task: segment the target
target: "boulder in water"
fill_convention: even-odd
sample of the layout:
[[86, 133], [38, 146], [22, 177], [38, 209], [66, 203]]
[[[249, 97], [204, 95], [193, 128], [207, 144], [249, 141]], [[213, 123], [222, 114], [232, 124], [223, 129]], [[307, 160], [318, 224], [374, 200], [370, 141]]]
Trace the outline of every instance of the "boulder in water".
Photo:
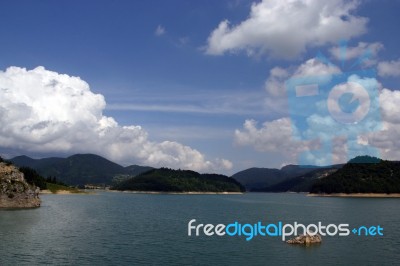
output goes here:
[[322, 243], [322, 237], [318, 234], [314, 235], [304, 234], [306, 235], [301, 235], [287, 241], [286, 242], [290, 244], [297, 244], [308, 245], [318, 243]]

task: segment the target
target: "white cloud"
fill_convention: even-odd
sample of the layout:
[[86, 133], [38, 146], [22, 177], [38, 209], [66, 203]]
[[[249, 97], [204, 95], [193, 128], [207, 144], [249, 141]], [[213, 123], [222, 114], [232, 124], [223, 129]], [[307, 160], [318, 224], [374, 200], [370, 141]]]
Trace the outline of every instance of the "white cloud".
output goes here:
[[85, 153], [89, 152], [99, 154], [119, 162], [130, 163], [134, 162], [154, 166], [164, 166], [205, 171], [219, 170], [231, 168], [232, 164], [228, 160], [220, 159], [213, 161], [207, 160], [204, 155], [197, 150], [179, 143], [170, 141], [156, 142], [149, 140], [147, 132], [141, 126], [120, 126], [113, 118], [102, 115], [106, 105], [103, 95], [92, 93], [89, 85], [78, 77], [74, 77], [46, 70], [44, 67], [38, 67], [32, 70], [16, 67], [10, 67], [5, 71], [0, 71], [0, 135], [0, 146], [4, 148], [12, 148], [35, 153], [61, 152], [70, 153], [80, 152]]
[[400, 130], [400, 91], [394, 91], [387, 89], [382, 89], [380, 96], [381, 111], [383, 123], [381, 131], [373, 133], [367, 136], [368, 143], [379, 148], [381, 152], [382, 157], [386, 159], [395, 160], [400, 160], [400, 144], [399, 140]]
[[[261, 127], [257, 127], [257, 122], [253, 120], [246, 120], [241, 130], [235, 130], [235, 143], [240, 146], [249, 146], [260, 152], [269, 152], [282, 154], [287, 162], [298, 164], [300, 154], [307, 151], [311, 151], [321, 149], [321, 138], [314, 132], [315, 137], [308, 140], [300, 140], [300, 133], [295, 125], [291, 122], [290, 118], [286, 117], [270, 121], [264, 122]], [[332, 163], [343, 163], [347, 158], [347, 154], [346, 139], [339, 136], [332, 139], [333, 147], [329, 154], [325, 152], [324, 156], [320, 156], [320, 154], [307, 154], [307, 160], [315, 165], [327, 165]], [[318, 124], [316, 125], [311, 125], [311, 126], [323, 126], [330, 122], [329, 119], [320, 118], [321, 120], [313, 122]], [[318, 131], [317, 127], [314, 129]]]
[[231, 25], [228, 20], [222, 21], [214, 31], [209, 35], [206, 49], [206, 53], [212, 55], [221, 55], [227, 52], [231, 52], [246, 51], [248, 55], [254, 55], [267, 54], [281, 58], [293, 58], [305, 51], [306, 47], [311, 46], [321, 46], [327, 44], [336, 42], [341, 39], [349, 39], [353, 37], [358, 36], [366, 32], [366, 26], [368, 19], [354, 15], [353, 12], [359, 5], [359, 1], [354, 1], [334, 0], [330, 1], [310, 0], [290, 0], [272, 1], [264, 0], [260, 2], [252, 4], [250, 14], [248, 18], [237, 25]]
[[[340, 91], [352, 91], [362, 103], [376, 104], [369, 101], [369, 97], [361, 93], [365, 90], [357, 90], [360, 85], [370, 91], [378, 90], [381, 115], [373, 115], [369, 117], [368, 121], [357, 126], [349, 126], [338, 124], [332, 116], [321, 110], [309, 117], [306, 121], [305, 131], [300, 132], [287, 116], [279, 119], [266, 122], [258, 128], [256, 120], [246, 120], [242, 129], [235, 130], [235, 143], [241, 146], [249, 146], [260, 152], [278, 152], [284, 155], [286, 161], [296, 162], [296, 158], [301, 152], [320, 148], [318, 141], [333, 141], [332, 151], [326, 156], [316, 155], [307, 158], [316, 164], [323, 165], [331, 162], [328, 156], [333, 155], [333, 163], [341, 163], [346, 161], [349, 156], [368, 153], [371, 151], [369, 144], [379, 149], [383, 158], [390, 159], [400, 159], [400, 143], [397, 138], [400, 133], [400, 91], [393, 91], [381, 88], [381, 84], [374, 78], [359, 77], [354, 74], [348, 78], [348, 84], [339, 84], [332, 89]], [[265, 85], [266, 90], [271, 103], [283, 102], [287, 99], [284, 81], [292, 77], [325, 76], [342, 73], [337, 66], [324, 64], [315, 59], [311, 59], [297, 67], [290, 67], [286, 69], [276, 67], [272, 69]], [[362, 105], [357, 110], [358, 117], [363, 117], [362, 111], [371, 105]], [[328, 102], [316, 103], [317, 107], [326, 109]], [[297, 141], [295, 139], [313, 140], [311, 142]], [[379, 130], [379, 124], [383, 124], [383, 130]], [[346, 121], [346, 117], [335, 117]], [[349, 135], [357, 139], [346, 139]], [[288, 108], [287, 104], [279, 107]]]
[[268, 78], [265, 83], [265, 90], [267, 91], [268, 95], [277, 97], [286, 96], [284, 82], [288, 79], [289, 75], [289, 71], [286, 69], [279, 67], [275, 67], [270, 70], [270, 74]]
[[161, 36], [165, 34], [166, 32], [165, 28], [161, 25], [158, 25], [156, 29], [154, 34], [157, 36]]
[[[261, 127], [257, 127], [257, 122], [253, 120], [246, 120], [241, 130], [235, 130], [235, 143], [240, 146], [249, 146], [260, 152], [267, 152], [278, 153], [284, 156], [287, 165], [289, 163], [299, 164], [299, 155], [303, 152], [321, 149], [321, 138], [312, 138], [309, 140], [304, 140], [300, 141], [300, 134], [295, 125], [291, 122], [290, 118], [286, 117], [270, 121], [264, 122]], [[332, 139], [333, 149], [321, 156], [318, 154], [307, 154], [307, 160], [315, 165], [328, 165], [332, 163], [343, 163], [347, 158], [346, 138], [339, 136]], [[319, 126], [330, 122], [328, 118], [323, 124], [323, 118], [317, 122]]]
[[380, 103], [382, 118], [385, 121], [392, 124], [399, 124], [400, 126], [400, 91], [392, 91], [388, 89], [383, 89], [380, 94]]
[[[288, 109], [285, 82], [292, 77], [325, 76], [329, 79], [329, 75], [342, 73], [340, 68], [332, 64], [326, 64], [313, 57], [299, 66], [290, 66], [286, 68], [276, 67], [271, 69], [268, 78], [265, 83], [267, 110], [277, 113], [281, 118], [264, 122], [259, 128], [255, 120], [246, 120], [242, 128], [235, 131], [235, 143], [241, 146], [249, 146], [260, 152], [278, 152], [284, 155], [286, 161], [294, 162], [300, 152], [320, 147], [315, 141], [324, 141], [329, 140], [333, 141], [332, 151], [333, 163], [341, 163], [350, 158], [346, 156], [369, 153], [373, 155], [370, 145], [379, 149], [382, 158], [393, 160], [400, 160], [400, 143], [398, 139], [400, 132], [400, 91], [396, 90], [383, 89], [382, 85], [374, 78], [365, 78], [353, 75], [348, 78], [348, 83], [333, 87], [338, 91], [352, 91], [361, 102], [367, 102], [368, 95], [358, 93], [362, 91], [357, 89], [357, 85], [370, 90], [378, 89], [381, 115], [371, 115], [368, 123], [360, 123], [358, 127], [348, 127], [336, 124], [337, 119], [342, 119], [344, 124], [351, 118], [339, 116], [335, 118], [320, 111], [306, 119], [306, 129], [302, 134], [300, 139], [314, 140], [310, 142], [293, 141], [293, 134], [299, 136], [298, 130], [294, 124], [290, 124], [288, 116]], [[345, 60], [363, 57], [365, 51], [369, 50], [371, 56], [367, 63], [376, 62], [377, 53], [384, 47], [381, 43], [360, 43], [355, 47], [347, 48]], [[378, 71], [380, 76], [400, 76], [400, 60], [378, 63]], [[314, 157], [311, 160], [320, 165], [330, 162], [326, 156]], [[369, 106], [365, 105], [358, 109], [354, 119], [362, 117]], [[341, 59], [339, 48], [333, 48], [329, 50], [335, 59]], [[328, 102], [324, 101], [324, 104], [316, 103], [319, 108], [326, 108]], [[378, 130], [381, 123], [383, 130]], [[348, 136], [356, 137], [348, 140]], [[333, 111], [337, 110], [336, 106]]]
[[340, 69], [334, 65], [328, 65], [323, 63], [316, 58], [312, 58], [297, 67], [289, 67], [285, 69], [280, 67], [271, 68], [269, 76], [265, 82], [265, 88], [267, 95], [266, 94], [265, 104], [268, 111], [275, 113], [287, 115], [288, 111], [288, 101], [286, 91], [285, 83], [289, 78], [297, 76], [297, 77], [306, 76], [324, 76], [329, 77], [329, 75], [341, 73]]
[[296, 134], [296, 128], [292, 126], [292, 124], [289, 118], [281, 118], [276, 120], [265, 122], [260, 129], [255, 120], [246, 120], [242, 130], [235, 129], [235, 143], [240, 146], [252, 146], [255, 150], [263, 152], [269, 151], [270, 152], [280, 152], [290, 156], [291, 155], [296, 155], [299, 151], [304, 150], [306, 146], [305, 143], [293, 141], [293, 133]]
[[299, 66], [294, 73], [293, 76], [320, 76], [331, 75], [341, 73], [341, 70], [336, 66], [331, 64], [329, 65], [325, 64], [317, 59], [313, 58], [308, 60], [304, 63]]
[[[323, 165], [329, 162], [328, 156], [333, 155], [333, 163], [342, 163], [349, 159], [347, 155], [363, 154], [368, 153], [369, 149], [368, 144], [378, 149], [382, 158], [392, 160], [400, 160], [400, 144], [398, 136], [400, 135], [400, 91], [394, 91], [387, 89], [382, 89], [379, 95], [382, 128], [376, 127], [380, 124], [379, 116], [365, 125], [365, 130], [349, 127], [337, 125], [331, 116], [323, 116], [316, 114], [310, 117], [307, 121], [307, 129], [303, 134], [303, 138], [315, 141], [309, 142], [304, 142], [296, 141], [295, 137], [300, 135], [299, 131], [289, 118], [282, 118], [275, 120], [265, 122], [261, 127], [257, 127], [257, 123], [253, 120], [246, 120], [242, 129], [235, 130], [235, 142], [239, 145], [252, 147], [256, 150], [262, 152], [278, 152], [284, 155], [287, 161], [294, 162], [299, 154], [304, 151], [319, 148], [318, 140], [325, 140], [329, 139], [333, 141], [332, 152], [319, 157], [309, 158], [317, 164]], [[358, 136], [349, 143], [346, 136]], [[363, 82], [364, 86], [372, 80], [364, 79], [359, 82]], [[349, 146], [349, 144], [359, 144], [356, 146]]]
[[363, 42], [359, 42], [357, 46], [353, 47], [346, 47], [342, 51], [342, 48], [337, 46], [330, 49], [329, 50], [329, 51], [334, 58], [338, 60], [348, 60], [358, 58], [362, 56], [366, 53], [369, 53], [369, 55], [371, 59], [369, 60], [373, 60], [373, 58], [377, 56], [378, 52], [384, 48], [383, 44], [379, 42], [369, 43]]
[[378, 74], [383, 77], [392, 76], [400, 76], [400, 59], [396, 60], [380, 62], [378, 65]]

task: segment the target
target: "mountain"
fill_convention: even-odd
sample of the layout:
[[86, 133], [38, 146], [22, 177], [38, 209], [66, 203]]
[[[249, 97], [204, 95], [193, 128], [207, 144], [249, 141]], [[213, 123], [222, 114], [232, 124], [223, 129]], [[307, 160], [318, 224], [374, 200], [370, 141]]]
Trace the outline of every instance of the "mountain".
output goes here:
[[268, 168], [250, 168], [239, 172], [230, 177], [233, 178], [245, 186], [246, 190], [249, 191], [257, 190], [268, 187], [298, 176], [303, 175], [320, 168], [316, 166], [307, 166], [291, 165], [287, 165], [280, 169]]
[[364, 156], [360, 156], [351, 160], [340, 169], [326, 177], [316, 181], [311, 188], [310, 193], [324, 193], [328, 194], [335, 193], [400, 193], [400, 162], [382, 160], [374, 157]]
[[265, 187], [278, 182], [282, 177], [279, 169], [259, 168], [251, 168], [238, 172], [230, 177], [234, 179], [239, 182], [249, 191], [255, 188]]
[[20, 156], [18, 156], [10, 160], [11, 162], [12, 160], [13, 164], [21, 166], [30, 167], [34, 165], [37, 160], [36, 160], [24, 155]]
[[336, 165], [331, 167], [315, 169], [303, 175], [287, 179], [283, 181], [270, 186], [256, 189], [251, 190], [257, 192], [308, 192], [312, 189], [311, 188], [316, 181], [329, 175], [337, 171], [342, 165]]
[[57, 158], [55, 157], [39, 159], [35, 159], [25, 156], [19, 156], [10, 160], [12, 163], [20, 167], [29, 167], [35, 169], [40, 174], [45, 177], [55, 177], [60, 181], [66, 184], [71, 185], [98, 184], [111, 184], [113, 177], [117, 175], [129, 175], [133, 176], [151, 169], [150, 167], [144, 167], [136, 165], [125, 167], [110, 161], [100, 156], [92, 154], [78, 154], [65, 158]]
[[125, 167], [126, 174], [130, 176], [136, 176], [140, 174], [148, 171], [154, 169], [153, 167], [146, 166], [133, 165]]
[[154, 169], [119, 183], [115, 185], [112, 189], [118, 190], [143, 191], [174, 192], [242, 192], [246, 189], [242, 185], [232, 178], [223, 175], [211, 174], [200, 174], [196, 172], [188, 170], [175, 170], [164, 168], [159, 169]]

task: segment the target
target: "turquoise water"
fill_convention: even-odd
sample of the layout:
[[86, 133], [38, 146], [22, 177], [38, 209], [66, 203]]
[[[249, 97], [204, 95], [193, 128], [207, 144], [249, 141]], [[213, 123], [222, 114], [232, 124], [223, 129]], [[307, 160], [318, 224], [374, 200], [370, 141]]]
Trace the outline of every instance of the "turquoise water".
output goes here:
[[[399, 265], [400, 257], [400, 199], [319, 198], [306, 196], [302, 194], [272, 194], [252, 193], [240, 195], [154, 195], [104, 192], [96, 195], [42, 195], [43, 204], [41, 208], [28, 210], [0, 211], [0, 265], [138, 265], [143, 264], [166, 265]], [[307, 224], [320, 221], [325, 224], [334, 223], [348, 223], [352, 226], [369, 225], [381, 225], [384, 229], [384, 236], [364, 237], [351, 235], [347, 237], [324, 237], [321, 245], [309, 247], [293, 246], [286, 244], [276, 237], [257, 237], [247, 242], [244, 237], [205, 237], [187, 237], [187, 224], [190, 219], [197, 219], [197, 223], [230, 223], [236, 221], [244, 223], [267, 222], [299, 222]]]

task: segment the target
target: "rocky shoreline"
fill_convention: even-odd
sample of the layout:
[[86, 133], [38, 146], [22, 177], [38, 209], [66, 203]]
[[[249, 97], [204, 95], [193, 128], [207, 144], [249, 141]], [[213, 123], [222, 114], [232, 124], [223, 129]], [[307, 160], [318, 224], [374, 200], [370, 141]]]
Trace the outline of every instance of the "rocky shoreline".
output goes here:
[[40, 207], [41, 201], [39, 195], [40, 189], [33, 186], [27, 183], [24, 178], [24, 174], [18, 170], [15, 166], [0, 162], [0, 208], [33, 208]]

